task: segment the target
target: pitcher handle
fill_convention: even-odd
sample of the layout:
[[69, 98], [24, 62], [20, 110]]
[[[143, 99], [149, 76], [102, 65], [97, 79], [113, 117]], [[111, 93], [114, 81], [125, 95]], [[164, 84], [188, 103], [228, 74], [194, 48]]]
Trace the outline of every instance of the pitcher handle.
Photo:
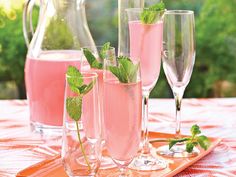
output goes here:
[[34, 34], [34, 29], [32, 21], [32, 10], [34, 6], [35, 2], [35, 0], [27, 0], [25, 4], [24, 3], [23, 16], [23, 32], [25, 40], [27, 47], [28, 47], [32, 38]]

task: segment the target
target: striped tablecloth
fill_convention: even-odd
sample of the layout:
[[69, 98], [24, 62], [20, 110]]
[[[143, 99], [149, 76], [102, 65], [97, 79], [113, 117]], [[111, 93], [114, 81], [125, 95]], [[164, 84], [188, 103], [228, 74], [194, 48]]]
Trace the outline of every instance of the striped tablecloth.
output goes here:
[[[222, 99], [184, 99], [182, 103], [182, 134], [189, 134], [189, 128], [194, 124], [198, 124], [205, 135], [213, 137], [219, 137], [223, 139], [221, 143], [208, 155], [183, 171], [177, 175], [181, 177], [198, 176], [196, 177], [214, 176], [219, 177], [228, 176], [226, 177], [236, 176], [236, 98], [226, 98]], [[43, 135], [36, 133], [31, 133], [29, 125], [29, 120], [28, 105], [26, 101], [18, 100], [2, 100], [0, 103], [0, 177], [14, 176], [20, 171], [34, 164], [57, 155], [60, 151], [61, 137], [56, 135]], [[175, 127], [174, 119], [175, 113], [175, 108], [173, 99], [151, 99], [149, 108], [150, 112], [149, 119], [150, 119], [149, 128], [152, 131], [164, 132], [169, 133], [174, 133]]]

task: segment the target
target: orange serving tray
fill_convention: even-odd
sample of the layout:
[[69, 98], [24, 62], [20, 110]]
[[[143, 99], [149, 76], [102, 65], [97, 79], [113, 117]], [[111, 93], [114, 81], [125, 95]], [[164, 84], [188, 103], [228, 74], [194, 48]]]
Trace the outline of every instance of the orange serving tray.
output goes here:
[[[155, 176], [164, 177], [169, 177], [173, 176], [177, 174], [197, 161], [208, 154], [209, 153], [218, 145], [221, 140], [222, 139], [216, 138], [210, 138], [211, 142], [211, 146], [205, 151], [201, 149], [200, 148], [200, 153], [198, 156], [190, 158], [170, 158], [160, 157], [164, 159], [169, 163], [167, 168], [163, 170], [153, 171], [144, 172], [142, 171], [133, 171], [132, 170], [133, 176], [148, 177], [157, 177]], [[16, 176], [19, 177], [68, 177], [64, 170], [63, 166], [62, 166], [60, 157], [59, 155], [49, 159], [45, 160], [27, 168], [19, 172]], [[150, 139], [161, 138], [173, 138], [174, 136], [173, 134], [159, 133], [155, 132], [151, 132], [149, 133]], [[119, 169], [115, 168], [111, 168], [113, 169], [108, 169], [104, 170], [104, 169], [98, 171], [98, 176], [103, 177], [105, 177], [117, 171]], [[157, 142], [159, 143], [152, 143], [153, 147], [157, 147], [166, 143], [161, 143]]]

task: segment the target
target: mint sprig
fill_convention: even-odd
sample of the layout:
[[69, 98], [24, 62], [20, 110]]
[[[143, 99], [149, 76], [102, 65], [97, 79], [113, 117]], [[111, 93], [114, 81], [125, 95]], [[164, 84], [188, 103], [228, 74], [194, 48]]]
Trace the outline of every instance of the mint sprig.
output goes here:
[[191, 128], [191, 134], [192, 136], [188, 138], [174, 139], [170, 139], [169, 144], [169, 149], [170, 149], [176, 144], [180, 142], [186, 142], [186, 150], [189, 154], [190, 153], [193, 151], [194, 147], [198, 145], [205, 150], [207, 150], [210, 146], [211, 145], [210, 141], [206, 136], [202, 135], [200, 135], [201, 133], [200, 127], [197, 125], [193, 125]]
[[165, 8], [165, 4], [161, 1], [162, 2], [153, 5], [146, 9], [144, 9], [140, 16], [141, 22], [145, 24], [151, 24], [157, 21], [161, 18], [164, 13]]
[[139, 64], [133, 64], [133, 63], [130, 59], [130, 58], [124, 56], [120, 56], [119, 55], [117, 63], [118, 62], [117, 66], [110, 66], [109, 69], [118, 79], [121, 83], [132, 83], [137, 81], [137, 73], [139, 68]]
[[111, 48], [110, 43], [111, 42], [108, 42], [104, 44], [98, 54], [100, 58], [101, 63], [100, 61], [99, 63], [99, 59], [98, 61], [96, 58], [88, 48], [84, 48], [83, 51], [84, 55], [86, 58], [91, 68], [99, 69], [103, 69], [103, 62], [106, 56], [106, 52]]
[[186, 151], [189, 153], [191, 153], [195, 147], [199, 145], [202, 149], [206, 150], [210, 147], [211, 143], [209, 139], [209, 138], [204, 135], [200, 135], [201, 133], [200, 127], [197, 125], [193, 125], [191, 128], [191, 137], [186, 137], [175, 139], [174, 138], [172, 139], [162, 140], [164, 139], [158, 140], [153, 140], [150, 142], [169, 142], [169, 149], [170, 149], [175, 145], [178, 143], [186, 142]]
[[77, 94], [77, 96], [71, 97], [67, 97], [66, 100], [66, 108], [67, 112], [70, 117], [70, 118], [74, 120], [76, 124], [77, 130], [78, 139], [80, 144], [80, 147], [86, 162], [88, 166], [89, 171], [91, 170], [91, 166], [86, 155], [85, 150], [82, 143], [79, 131], [78, 121], [80, 121], [82, 113], [82, 106], [83, 96], [87, 94], [93, 87], [95, 83], [94, 81], [91, 81], [88, 85], [84, 84], [83, 76], [82, 75], [76, 67], [70, 66], [69, 66], [67, 70], [67, 80], [71, 91]]

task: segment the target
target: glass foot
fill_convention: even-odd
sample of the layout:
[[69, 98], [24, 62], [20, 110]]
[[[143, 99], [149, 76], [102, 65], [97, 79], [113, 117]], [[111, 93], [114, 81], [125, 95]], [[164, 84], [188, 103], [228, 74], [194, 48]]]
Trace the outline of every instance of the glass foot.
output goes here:
[[108, 169], [115, 168], [116, 166], [116, 165], [112, 159], [108, 154], [105, 144], [105, 142], [103, 139], [102, 144], [102, 156], [100, 162], [101, 162], [100, 165], [100, 169]]
[[117, 167], [116, 166], [112, 159], [110, 157], [106, 156], [102, 156], [101, 160], [100, 169], [109, 169]]
[[61, 137], [62, 131], [62, 126], [54, 126], [43, 124], [36, 122], [32, 122], [31, 120], [30, 127], [31, 131], [34, 132], [42, 134], [53, 135], [60, 135]]
[[118, 171], [117, 171], [114, 173], [108, 175], [107, 177], [133, 177], [134, 176], [131, 171], [128, 170], [124, 172]]
[[193, 157], [197, 156], [200, 152], [195, 146], [193, 150], [191, 153], [189, 153], [185, 150], [186, 148], [186, 144], [176, 144], [178, 145], [174, 145], [169, 151], [169, 147], [168, 145], [162, 146], [158, 148], [157, 149], [157, 154], [168, 157], [180, 158], [184, 158]]
[[165, 169], [167, 166], [167, 162], [164, 160], [157, 157], [155, 157], [151, 154], [141, 154], [135, 158], [134, 159], [130, 165], [129, 168], [137, 170], [145, 171], [160, 170]]

